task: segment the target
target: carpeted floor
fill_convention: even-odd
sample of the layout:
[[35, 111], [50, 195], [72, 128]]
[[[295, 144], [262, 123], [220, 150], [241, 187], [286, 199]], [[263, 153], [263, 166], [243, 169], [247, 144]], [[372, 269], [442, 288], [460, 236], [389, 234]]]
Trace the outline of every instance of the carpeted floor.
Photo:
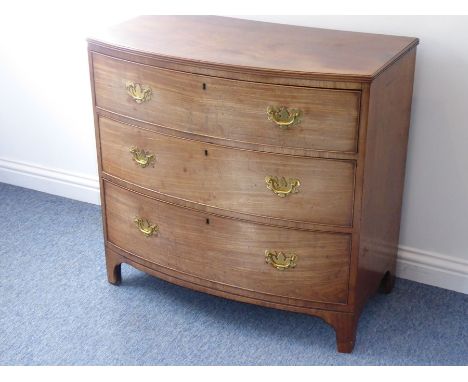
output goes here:
[[108, 284], [105, 270], [100, 207], [0, 183], [0, 365], [468, 365], [468, 296], [458, 293], [399, 279], [392, 294], [375, 296], [368, 304], [359, 322], [358, 337], [354, 352], [349, 355], [336, 353], [334, 330], [317, 318], [239, 303], [199, 293], [164, 282], [124, 265], [122, 266], [123, 284], [118, 287]]

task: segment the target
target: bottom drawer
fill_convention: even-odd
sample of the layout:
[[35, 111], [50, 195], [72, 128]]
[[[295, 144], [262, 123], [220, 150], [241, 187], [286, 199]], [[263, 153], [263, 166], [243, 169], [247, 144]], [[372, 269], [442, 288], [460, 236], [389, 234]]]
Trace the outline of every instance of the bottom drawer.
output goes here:
[[157, 265], [202, 279], [239, 288], [239, 295], [244, 290], [288, 298], [329, 303], [347, 303], [351, 238], [349, 234], [316, 232], [276, 227], [216, 216], [156, 200], [122, 188], [111, 183], [104, 182], [107, 228], [107, 240], [121, 248]]

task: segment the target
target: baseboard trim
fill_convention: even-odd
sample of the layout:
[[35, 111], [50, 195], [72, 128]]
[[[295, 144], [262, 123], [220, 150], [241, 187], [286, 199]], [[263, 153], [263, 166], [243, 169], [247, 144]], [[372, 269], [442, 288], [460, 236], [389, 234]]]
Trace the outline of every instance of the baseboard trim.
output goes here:
[[[99, 182], [98, 177], [92, 177], [39, 166], [0, 158], [0, 182], [7, 183], [85, 202], [96, 204], [100, 204]], [[468, 294], [468, 261], [458, 258], [400, 245], [397, 260], [397, 276], [406, 279], [463, 293]]]
[[4, 159], [0, 158], [0, 182], [11, 184], [73, 199], [94, 204], [100, 204], [100, 199], [99, 182], [98, 177], [91, 177], [55, 169], [47, 168], [27, 163]]
[[463, 293], [468, 295], [468, 261], [455, 257], [404, 246], [400, 246], [398, 251], [396, 276], [406, 279]]

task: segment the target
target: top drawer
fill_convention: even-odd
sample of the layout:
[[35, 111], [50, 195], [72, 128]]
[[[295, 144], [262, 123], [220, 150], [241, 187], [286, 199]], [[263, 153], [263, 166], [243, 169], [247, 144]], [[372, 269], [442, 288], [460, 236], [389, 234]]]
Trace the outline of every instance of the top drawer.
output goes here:
[[173, 129], [219, 139], [271, 146], [352, 153], [357, 151], [357, 143], [360, 101], [360, 91], [323, 89], [267, 84], [253, 82], [232, 80], [161, 69], [111, 58], [100, 54], [93, 54], [93, 59], [96, 105], [101, 108], [137, 119]]

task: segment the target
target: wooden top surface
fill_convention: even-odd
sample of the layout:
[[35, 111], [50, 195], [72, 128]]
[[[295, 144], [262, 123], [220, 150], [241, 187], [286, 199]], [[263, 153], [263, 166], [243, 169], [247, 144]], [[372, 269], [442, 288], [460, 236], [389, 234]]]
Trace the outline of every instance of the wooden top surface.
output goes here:
[[174, 62], [189, 62], [196, 65], [207, 64], [234, 67], [238, 70], [247, 69], [276, 74], [280, 72], [296, 72], [298, 76], [314, 74], [327, 78], [369, 81], [410, 48], [418, 44], [417, 38], [351, 32], [294, 26], [215, 16], [141, 16], [110, 28], [97, 36], [88, 39], [90, 44], [117, 48], [124, 51], [137, 52]]

